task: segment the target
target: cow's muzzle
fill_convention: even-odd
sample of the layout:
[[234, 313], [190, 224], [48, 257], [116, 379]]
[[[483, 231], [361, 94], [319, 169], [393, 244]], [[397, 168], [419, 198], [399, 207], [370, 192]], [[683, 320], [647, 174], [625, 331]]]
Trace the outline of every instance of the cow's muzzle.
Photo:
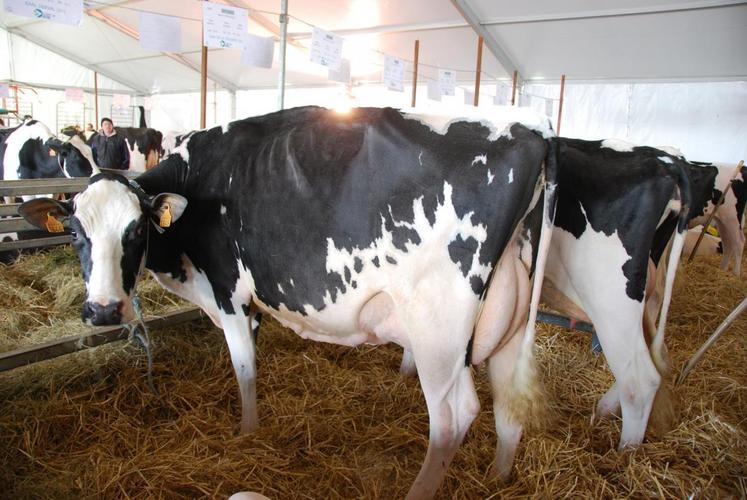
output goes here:
[[122, 316], [123, 302], [119, 301], [111, 302], [105, 305], [88, 301], [84, 303], [82, 310], [82, 318], [83, 322], [97, 326], [106, 325], [114, 325], [122, 323]]

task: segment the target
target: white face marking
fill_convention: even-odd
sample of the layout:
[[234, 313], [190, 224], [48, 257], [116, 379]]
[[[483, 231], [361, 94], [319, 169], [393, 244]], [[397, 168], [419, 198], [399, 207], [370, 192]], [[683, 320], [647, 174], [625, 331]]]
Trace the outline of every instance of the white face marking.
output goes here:
[[666, 156], [660, 156], [662, 157], [658, 157], [657, 159], [665, 163], [672, 164], [673, 162], [674, 161], [670, 158]]
[[225, 205], [221, 205], [220, 210], [220, 214], [222, 215], [226, 214], [226, 212], [227, 210]]
[[502, 136], [511, 138], [509, 130], [511, 125], [515, 123], [520, 123], [530, 129], [539, 133], [545, 138], [556, 137], [549, 118], [543, 114], [537, 113], [528, 108], [523, 108], [508, 106], [504, 106], [491, 109], [468, 107], [459, 110], [459, 118], [453, 115], [434, 113], [430, 112], [423, 114], [416, 109], [411, 108], [403, 110], [404, 118], [415, 119], [428, 126], [433, 131], [442, 135], [446, 133], [452, 123], [464, 121], [471, 122], [478, 122], [487, 127], [491, 132], [488, 140], [494, 140]]
[[[346, 266], [351, 276], [345, 287], [345, 293], [338, 289], [334, 302], [329, 290], [324, 300], [325, 306], [320, 312], [307, 303], [304, 308], [306, 316], [289, 311], [282, 303], [277, 311], [262, 305], [283, 323], [305, 338], [348, 345], [357, 345], [363, 342], [397, 341], [397, 339], [378, 339], [359, 329], [358, 316], [360, 309], [370, 298], [382, 291], [389, 293], [396, 302], [417, 300], [418, 290], [425, 286], [449, 291], [449, 301], [454, 300], [477, 307], [478, 299], [470, 285], [470, 278], [478, 275], [484, 282], [490, 271], [490, 265], [481, 264], [478, 257], [482, 245], [487, 237], [486, 226], [472, 221], [472, 212], [458, 218], [452, 199], [452, 186], [444, 182], [442, 204], [435, 208], [435, 223], [431, 225], [424, 211], [422, 197], [413, 200], [413, 221], [393, 220], [394, 225], [415, 230], [420, 238], [420, 243], [406, 242], [404, 252], [394, 246], [392, 233], [386, 230], [385, 220], [390, 214], [381, 214], [381, 236], [368, 247], [349, 250], [339, 246], [331, 239], [327, 240], [326, 271], [339, 275], [344, 282]], [[459, 236], [465, 240], [475, 238], [478, 246], [465, 277], [458, 265], [451, 260], [447, 246]], [[364, 264], [356, 270], [356, 258]], [[394, 259], [395, 264], [387, 260], [387, 256]], [[378, 261], [379, 267], [373, 264], [374, 259]], [[351, 287], [354, 280], [356, 287]]]
[[[95, 303], [106, 304], [116, 301], [124, 301], [123, 317], [125, 321], [132, 318], [132, 309], [131, 296], [124, 291], [121, 262], [123, 254], [122, 237], [126, 228], [141, 217], [142, 213], [139, 201], [136, 195], [120, 182], [107, 180], [101, 180], [92, 184], [75, 198], [75, 214], [91, 243], [91, 273], [87, 282], [88, 300]], [[129, 293], [134, 294], [134, 288]]]
[[482, 165], [486, 165], [487, 163], [487, 158], [486, 154], [481, 154], [483, 155], [476, 155], [471, 164], [473, 166], [479, 163], [482, 163]]
[[602, 141], [601, 147], [606, 148], [612, 149], [619, 152], [632, 152], [634, 147], [637, 145], [623, 140], [617, 139], [607, 139]]
[[487, 171], [488, 185], [490, 185], [493, 181], [495, 176], [494, 175], [490, 170]]
[[38, 139], [44, 142], [53, 137], [52, 133], [45, 125], [40, 122], [30, 125], [22, 125], [7, 137], [6, 142], [6, 149], [4, 155], [4, 180], [19, 180], [20, 160], [19, 156], [21, 149], [28, 140]]
[[514, 180], [513, 175], [513, 168], [511, 168], [508, 174], [508, 182], [510, 185], [513, 181]]

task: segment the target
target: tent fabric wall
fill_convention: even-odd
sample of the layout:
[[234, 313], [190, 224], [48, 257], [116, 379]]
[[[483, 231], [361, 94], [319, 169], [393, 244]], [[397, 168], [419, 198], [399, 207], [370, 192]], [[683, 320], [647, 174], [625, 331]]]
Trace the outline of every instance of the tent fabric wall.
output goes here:
[[[747, 157], [747, 82], [651, 83], [609, 84], [566, 83], [560, 135], [591, 140], [616, 138], [643, 145], [678, 147], [690, 160], [736, 162]], [[525, 86], [524, 91], [531, 95], [558, 97], [559, 84], [533, 84]], [[544, 100], [534, 97], [530, 105], [539, 111], [544, 111]], [[557, 119], [557, 104], [555, 105], [553, 120]]]

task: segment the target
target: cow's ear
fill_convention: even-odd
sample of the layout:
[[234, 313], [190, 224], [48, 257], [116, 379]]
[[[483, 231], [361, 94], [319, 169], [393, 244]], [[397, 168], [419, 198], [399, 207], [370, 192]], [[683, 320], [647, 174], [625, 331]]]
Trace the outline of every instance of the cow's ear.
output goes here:
[[150, 198], [150, 212], [156, 223], [162, 228], [166, 228], [181, 217], [188, 203], [186, 198], [180, 195], [172, 193], [161, 193]]
[[38, 228], [51, 233], [62, 233], [72, 211], [72, 207], [66, 203], [62, 203], [52, 199], [46, 198], [40, 198], [25, 202], [18, 209], [20, 215], [28, 222]]

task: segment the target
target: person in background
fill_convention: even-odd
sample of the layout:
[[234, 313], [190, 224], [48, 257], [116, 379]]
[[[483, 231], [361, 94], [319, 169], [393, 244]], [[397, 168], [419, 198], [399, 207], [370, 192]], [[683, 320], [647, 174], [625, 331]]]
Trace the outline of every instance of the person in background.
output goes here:
[[94, 137], [91, 144], [95, 161], [99, 167], [112, 169], [127, 170], [129, 167], [129, 152], [125, 140], [116, 131], [110, 118], [104, 117], [101, 121], [101, 133]]
[[88, 123], [83, 133], [86, 141], [89, 141], [93, 135], [97, 133], [92, 123]]

